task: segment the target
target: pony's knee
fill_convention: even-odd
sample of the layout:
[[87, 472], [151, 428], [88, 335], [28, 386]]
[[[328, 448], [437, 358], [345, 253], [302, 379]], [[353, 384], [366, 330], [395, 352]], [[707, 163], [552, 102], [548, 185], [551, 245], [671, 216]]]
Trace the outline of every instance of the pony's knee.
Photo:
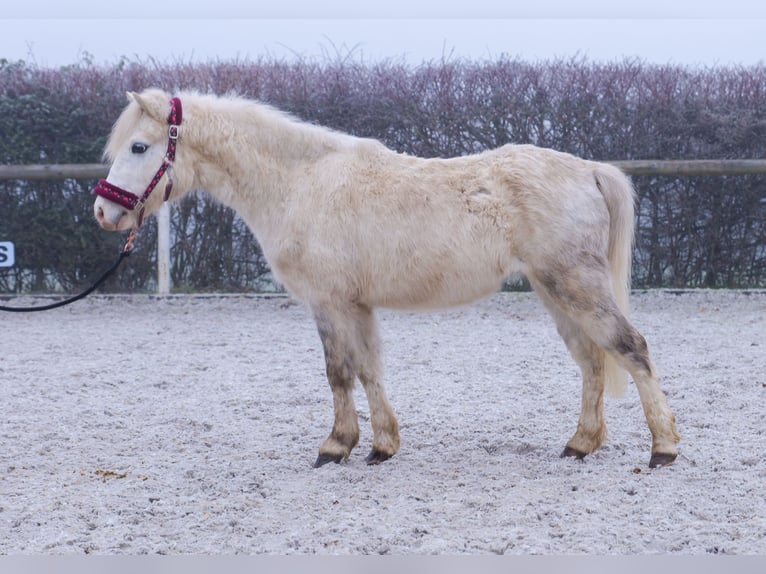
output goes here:
[[355, 373], [351, 361], [341, 356], [326, 356], [326, 373], [328, 381], [331, 387], [336, 388], [353, 389], [355, 378]]

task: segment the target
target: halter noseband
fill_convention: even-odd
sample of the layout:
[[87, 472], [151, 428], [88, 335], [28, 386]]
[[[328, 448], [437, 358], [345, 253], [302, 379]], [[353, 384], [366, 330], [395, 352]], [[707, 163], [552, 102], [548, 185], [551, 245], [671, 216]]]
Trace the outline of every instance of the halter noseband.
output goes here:
[[164, 201], [168, 200], [173, 184], [171, 175], [168, 171], [172, 166], [175, 160], [176, 146], [182, 121], [182, 106], [179, 98], [175, 97], [170, 101], [171, 110], [167, 120], [168, 124], [168, 147], [161, 166], [157, 171], [141, 197], [131, 192], [112, 184], [102, 178], [94, 189], [95, 194], [120, 205], [132, 211], [138, 209], [139, 213], [137, 227], [140, 228], [144, 215], [145, 203], [163, 176], [168, 173], [164, 196]]

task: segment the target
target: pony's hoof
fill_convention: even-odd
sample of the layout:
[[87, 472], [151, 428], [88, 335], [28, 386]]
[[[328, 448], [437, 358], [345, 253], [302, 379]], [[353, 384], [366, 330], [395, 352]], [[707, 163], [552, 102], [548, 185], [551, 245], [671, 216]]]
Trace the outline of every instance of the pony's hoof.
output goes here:
[[377, 465], [387, 460], [393, 456], [389, 454], [373, 449], [367, 456], [365, 460], [368, 465]]
[[343, 455], [338, 455], [324, 454], [320, 453], [314, 464], [314, 468], [318, 468], [332, 462], [339, 464], [343, 458]]
[[650, 460], [649, 465], [650, 468], [655, 468], [667, 466], [673, 463], [677, 459], [677, 454], [653, 453]]
[[562, 453], [561, 452], [560, 458], [573, 457], [578, 460], [582, 461], [587, 454], [571, 447], [566, 446]]

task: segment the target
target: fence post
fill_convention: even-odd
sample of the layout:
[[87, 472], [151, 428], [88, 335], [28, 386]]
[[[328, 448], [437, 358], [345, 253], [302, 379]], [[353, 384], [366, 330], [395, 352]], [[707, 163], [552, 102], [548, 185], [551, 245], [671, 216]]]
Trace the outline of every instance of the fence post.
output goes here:
[[157, 291], [159, 295], [167, 295], [170, 291], [170, 207], [168, 203], [164, 202], [157, 213], [158, 237], [157, 249], [158, 275], [158, 287]]

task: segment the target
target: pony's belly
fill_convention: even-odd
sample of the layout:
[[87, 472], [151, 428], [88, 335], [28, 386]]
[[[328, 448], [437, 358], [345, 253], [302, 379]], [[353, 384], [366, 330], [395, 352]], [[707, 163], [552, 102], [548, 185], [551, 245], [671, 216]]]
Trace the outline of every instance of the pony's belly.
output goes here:
[[487, 297], [499, 290], [508, 274], [499, 272], [480, 275], [464, 274], [458, 276], [438, 274], [418, 281], [402, 281], [397, 284], [388, 284], [385, 290], [379, 288], [373, 290], [368, 304], [373, 307], [384, 307], [403, 310], [438, 309], [466, 305]]

